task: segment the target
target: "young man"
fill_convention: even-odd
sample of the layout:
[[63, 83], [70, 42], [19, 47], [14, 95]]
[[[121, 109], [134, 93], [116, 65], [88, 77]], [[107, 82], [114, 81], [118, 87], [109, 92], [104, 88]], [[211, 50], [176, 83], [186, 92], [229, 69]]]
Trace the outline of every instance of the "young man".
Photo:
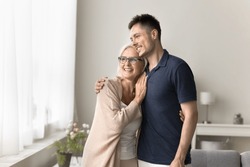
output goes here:
[[[148, 65], [146, 69], [147, 76], [147, 92], [142, 104], [142, 114], [143, 116], [137, 151], [138, 151], [139, 167], [191, 167], [191, 161], [190, 152], [191, 146], [191, 141], [196, 127], [198, 115], [196, 102], [197, 98], [196, 93], [196, 88], [194, 78], [191, 69], [185, 61], [175, 56], [169, 54], [167, 50], [162, 48], [161, 39], [161, 30], [159, 21], [151, 15], [147, 14], [142, 14], [134, 17], [129, 24], [130, 38], [140, 57], [148, 58]], [[98, 93], [103, 86], [102, 79], [96, 82], [96, 92]], [[183, 122], [179, 119], [179, 112], [181, 109], [185, 119]]]
[[[158, 166], [183, 167], [191, 164], [190, 150], [191, 148], [191, 141], [196, 127], [198, 115], [196, 100], [196, 88], [194, 78], [191, 70], [186, 62], [179, 58], [169, 54], [166, 49], [163, 49], [161, 42], [161, 30], [159, 21], [152, 16], [147, 14], [142, 14], [134, 17], [129, 24], [130, 34], [130, 38], [134, 46], [141, 57], [147, 58], [149, 64], [146, 72], [148, 77], [147, 86], [147, 93], [142, 104], [142, 109], [143, 117], [138, 145], [138, 151], [139, 167], [154, 167]], [[183, 123], [179, 118], [178, 111], [182, 109], [185, 119]]]

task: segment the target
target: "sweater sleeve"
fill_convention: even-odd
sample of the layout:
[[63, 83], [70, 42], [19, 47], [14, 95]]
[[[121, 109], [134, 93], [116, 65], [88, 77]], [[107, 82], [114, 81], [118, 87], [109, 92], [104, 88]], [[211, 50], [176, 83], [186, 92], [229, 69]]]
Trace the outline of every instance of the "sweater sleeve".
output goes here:
[[121, 84], [119, 80], [107, 80], [103, 89], [98, 95], [97, 98], [97, 109], [101, 111], [103, 116], [103, 118], [110, 130], [111, 129], [112, 129], [117, 132], [120, 133], [128, 123], [135, 119], [140, 117], [141, 116], [140, 107], [135, 101], [131, 101], [129, 105], [125, 108], [121, 108], [121, 104], [122, 90]]

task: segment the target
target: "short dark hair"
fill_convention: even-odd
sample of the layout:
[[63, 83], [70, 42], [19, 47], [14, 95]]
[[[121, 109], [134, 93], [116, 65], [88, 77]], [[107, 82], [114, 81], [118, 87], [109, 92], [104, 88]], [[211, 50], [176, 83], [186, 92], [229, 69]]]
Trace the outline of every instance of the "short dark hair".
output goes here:
[[128, 25], [129, 30], [131, 30], [131, 29], [134, 25], [138, 23], [142, 25], [143, 26], [150, 28], [150, 30], [156, 29], [158, 32], [158, 36], [160, 41], [161, 39], [161, 29], [159, 21], [153, 16], [148, 14], [140, 14], [142, 15], [137, 15], [134, 17], [132, 19]]

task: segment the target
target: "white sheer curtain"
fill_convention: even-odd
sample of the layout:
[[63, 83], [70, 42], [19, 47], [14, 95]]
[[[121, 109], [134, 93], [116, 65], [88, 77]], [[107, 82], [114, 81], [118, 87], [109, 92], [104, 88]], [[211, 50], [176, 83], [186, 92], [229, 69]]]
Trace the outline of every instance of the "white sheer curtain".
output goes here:
[[0, 0], [0, 155], [15, 154], [22, 150], [24, 146], [32, 143], [34, 138], [44, 138], [45, 125], [51, 124], [57, 128], [65, 127], [69, 120], [73, 119], [74, 97], [74, 80], [75, 58], [76, 16], [76, 0]]

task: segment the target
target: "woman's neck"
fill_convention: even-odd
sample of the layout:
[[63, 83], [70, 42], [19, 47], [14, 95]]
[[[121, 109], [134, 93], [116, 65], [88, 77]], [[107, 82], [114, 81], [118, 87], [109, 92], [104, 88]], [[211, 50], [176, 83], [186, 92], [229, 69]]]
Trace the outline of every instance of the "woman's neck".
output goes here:
[[122, 80], [122, 102], [128, 105], [134, 98], [135, 94], [135, 82], [130, 81], [126, 80]]

